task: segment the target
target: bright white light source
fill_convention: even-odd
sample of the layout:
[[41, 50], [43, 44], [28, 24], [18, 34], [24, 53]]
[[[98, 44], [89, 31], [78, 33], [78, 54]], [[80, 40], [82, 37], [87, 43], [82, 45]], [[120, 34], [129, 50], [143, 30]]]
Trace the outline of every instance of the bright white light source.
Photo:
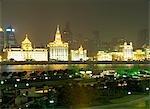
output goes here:
[[72, 75], [69, 75], [69, 78], [72, 78]]
[[29, 86], [29, 83], [26, 83], [26, 86]]
[[104, 86], [105, 90], [107, 87], [108, 86]]
[[149, 89], [149, 87], [146, 87], [147, 92]]
[[91, 71], [86, 71], [86, 74], [91, 74], [93, 72]]
[[1, 84], [4, 84], [4, 81], [2, 79]]
[[11, 31], [11, 29], [6, 29], [7, 32]]
[[45, 77], [45, 79], [48, 79], [48, 77]]
[[128, 95], [131, 95], [131, 92], [128, 92]]
[[15, 29], [12, 29], [12, 32], [15, 32]]
[[26, 96], [25, 92], [24, 94], [23, 92], [23, 96]]
[[21, 79], [17, 79], [15, 80], [19, 82], [20, 80]]
[[24, 106], [29, 107], [29, 105], [27, 104]]
[[49, 103], [53, 104], [54, 102], [54, 100], [50, 100]]
[[15, 83], [15, 87], [18, 87], [17, 83], [16, 85]]

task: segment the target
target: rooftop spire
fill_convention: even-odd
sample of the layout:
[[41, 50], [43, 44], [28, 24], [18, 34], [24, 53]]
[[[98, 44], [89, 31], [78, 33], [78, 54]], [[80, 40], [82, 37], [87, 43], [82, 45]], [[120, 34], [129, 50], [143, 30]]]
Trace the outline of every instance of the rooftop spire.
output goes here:
[[28, 40], [28, 35], [26, 33], [24, 41], [21, 42], [23, 43], [31, 43], [29, 39]]
[[0, 28], [0, 32], [3, 32], [3, 30], [1, 26]]
[[57, 24], [57, 29], [56, 34], [60, 34], [59, 24], [58, 26]]
[[58, 24], [57, 27], [57, 28], [55, 36], [55, 43], [62, 43], [61, 38], [60, 28]]

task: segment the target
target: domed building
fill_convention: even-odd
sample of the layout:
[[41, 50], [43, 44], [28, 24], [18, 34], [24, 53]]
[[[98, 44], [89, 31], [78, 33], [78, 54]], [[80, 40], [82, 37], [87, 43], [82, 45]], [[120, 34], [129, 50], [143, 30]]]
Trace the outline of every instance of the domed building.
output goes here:
[[5, 54], [6, 58], [6, 60], [8, 60], [12, 59], [16, 61], [25, 61], [29, 60], [40, 61], [48, 61], [48, 53], [46, 48], [33, 48], [32, 45], [31, 41], [29, 40], [27, 34], [24, 40], [23, 40], [21, 44], [21, 48], [16, 48], [18, 47], [14, 48], [6, 48], [3, 50]]

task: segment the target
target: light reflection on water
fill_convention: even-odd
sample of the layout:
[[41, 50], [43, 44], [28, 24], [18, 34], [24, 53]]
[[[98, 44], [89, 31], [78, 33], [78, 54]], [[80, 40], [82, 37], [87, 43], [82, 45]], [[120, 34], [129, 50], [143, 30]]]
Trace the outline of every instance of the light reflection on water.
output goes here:
[[150, 68], [150, 64], [138, 64], [140, 65], [136, 64], [94, 64], [96, 65], [90, 64], [51, 64], [49, 65], [4, 65], [0, 66], [1, 72], [8, 71], [9, 73], [9, 71], [13, 72], [22, 71], [32, 71], [47, 70], [53, 70], [66, 69], [70, 67], [71, 66], [75, 66], [80, 68], [89, 69], [96, 69], [100, 70], [115, 69], [113, 70], [123, 68], [128, 69], [132, 68], [138, 66], [136, 67], [143, 68]]

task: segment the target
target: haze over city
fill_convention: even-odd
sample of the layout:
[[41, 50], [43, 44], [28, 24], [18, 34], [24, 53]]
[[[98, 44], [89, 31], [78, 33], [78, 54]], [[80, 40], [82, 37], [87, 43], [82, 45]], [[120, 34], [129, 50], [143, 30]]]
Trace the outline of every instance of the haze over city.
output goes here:
[[142, 31], [148, 29], [148, 5], [147, 0], [3, 0], [2, 19], [3, 26], [5, 27], [11, 24], [16, 30], [16, 38], [19, 44], [24, 39], [25, 33], [28, 33], [32, 42], [37, 45], [46, 44], [54, 39], [54, 35], [56, 30], [56, 25], [60, 25], [62, 32], [65, 27], [67, 21], [70, 25], [70, 29], [73, 34], [73, 39], [85, 39], [94, 37], [93, 35], [93, 31], [99, 31], [99, 36], [101, 41], [109, 41], [113, 38], [118, 37], [123, 37], [128, 40], [133, 42], [135, 45], [140, 42], [138, 41], [140, 36], [142, 37]]

